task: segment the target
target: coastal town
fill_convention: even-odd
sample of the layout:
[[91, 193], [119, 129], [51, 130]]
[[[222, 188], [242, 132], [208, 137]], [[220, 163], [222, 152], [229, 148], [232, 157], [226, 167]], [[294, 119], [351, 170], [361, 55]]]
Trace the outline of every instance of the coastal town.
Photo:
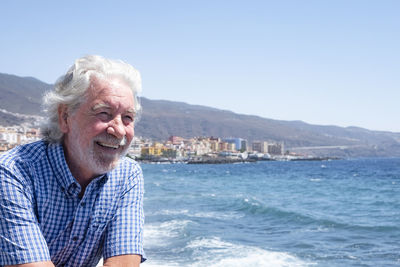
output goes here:
[[[262, 160], [277, 160], [281, 161], [298, 160], [322, 160], [331, 158], [318, 158], [295, 154], [284, 150], [284, 142], [257, 141], [248, 142], [246, 139], [240, 138], [200, 137], [186, 138], [176, 136], [170, 136], [167, 140], [161, 141], [157, 141], [135, 136], [128, 151], [128, 156], [139, 161], [147, 163], [187, 163], [191, 164], [208, 163], [223, 163], [252, 162]], [[21, 144], [37, 141], [41, 138], [39, 129], [22, 126], [4, 127], [0, 127], [0, 153], [3, 153]]]

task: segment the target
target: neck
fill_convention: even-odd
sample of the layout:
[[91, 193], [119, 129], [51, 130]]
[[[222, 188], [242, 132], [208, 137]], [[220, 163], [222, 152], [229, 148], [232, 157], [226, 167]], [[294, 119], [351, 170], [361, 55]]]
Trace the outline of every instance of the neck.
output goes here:
[[83, 166], [72, 152], [68, 149], [64, 141], [63, 148], [64, 146], [64, 155], [69, 169], [72, 175], [80, 185], [81, 187], [81, 194], [82, 196], [87, 186], [98, 174], [95, 173], [88, 169], [87, 166]]

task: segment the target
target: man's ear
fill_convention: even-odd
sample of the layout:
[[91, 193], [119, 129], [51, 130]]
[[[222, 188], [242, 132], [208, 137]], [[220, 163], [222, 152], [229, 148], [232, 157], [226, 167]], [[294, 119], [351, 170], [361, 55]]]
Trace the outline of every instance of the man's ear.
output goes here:
[[69, 129], [67, 120], [68, 118], [68, 109], [66, 105], [64, 104], [60, 104], [58, 108], [58, 119], [59, 127], [62, 133], [68, 133]]

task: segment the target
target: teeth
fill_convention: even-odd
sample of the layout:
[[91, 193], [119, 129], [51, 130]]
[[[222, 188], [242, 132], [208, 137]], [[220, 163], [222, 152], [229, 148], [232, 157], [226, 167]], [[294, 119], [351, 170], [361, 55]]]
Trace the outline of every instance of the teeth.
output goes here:
[[99, 145], [106, 147], [107, 147], [116, 149], [120, 146], [116, 145], [109, 144], [98, 142]]

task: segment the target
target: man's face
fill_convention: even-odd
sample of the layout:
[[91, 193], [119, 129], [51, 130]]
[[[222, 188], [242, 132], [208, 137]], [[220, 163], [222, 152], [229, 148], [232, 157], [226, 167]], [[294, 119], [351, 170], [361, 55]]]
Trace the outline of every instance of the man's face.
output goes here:
[[86, 95], [85, 101], [81, 104], [77, 110], [68, 116], [64, 139], [64, 144], [67, 154], [66, 153], [67, 162], [73, 174], [79, 171], [79, 175], [92, 176], [105, 173], [113, 168], [117, 165], [120, 158], [125, 155], [134, 135], [134, 99], [132, 91], [124, 82], [115, 78], [107, 81], [96, 79], [92, 79]]

